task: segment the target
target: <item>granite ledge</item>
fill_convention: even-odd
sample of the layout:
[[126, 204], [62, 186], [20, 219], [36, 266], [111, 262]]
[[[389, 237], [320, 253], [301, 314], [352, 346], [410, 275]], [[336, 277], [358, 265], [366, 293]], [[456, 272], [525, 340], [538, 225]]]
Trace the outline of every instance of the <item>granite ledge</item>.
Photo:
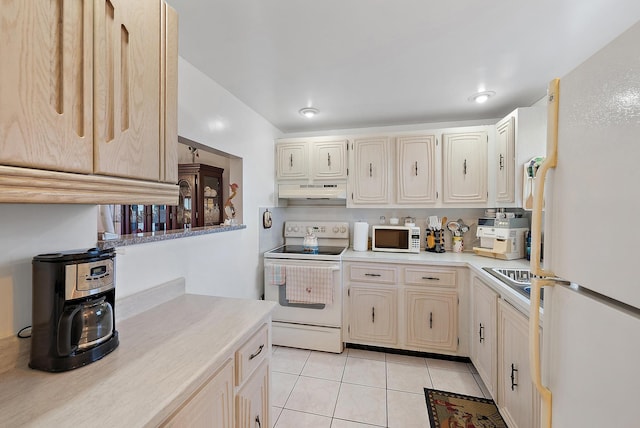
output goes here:
[[122, 235], [115, 239], [99, 240], [96, 246], [101, 249], [106, 249], [131, 245], [163, 241], [168, 240], [179, 239], [216, 233], [221, 233], [235, 230], [246, 229], [247, 225], [242, 224], [238, 225], [224, 225], [200, 227], [183, 230], [175, 230], [141, 233], [126, 235]]

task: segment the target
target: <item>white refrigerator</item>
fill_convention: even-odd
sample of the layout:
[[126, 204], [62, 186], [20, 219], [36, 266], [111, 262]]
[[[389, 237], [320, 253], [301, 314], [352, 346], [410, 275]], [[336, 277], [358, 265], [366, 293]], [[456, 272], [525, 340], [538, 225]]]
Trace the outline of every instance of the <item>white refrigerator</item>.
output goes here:
[[[551, 83], [549, 90], [548, 131], [546, 160], [537, 172], [532, 225], [532, 272], [544, 277], [559, 277], [571, 285], [550, 279], [533, 280], [532, 301], [536, 300], [540, 286], [545, 286], [542, 341], [537, 336], [538, 309], [532, 304], [530, 334], [531, 371], [542, 398], [542, 425], [560, 428], [583, 427], [640, 427], [640, 23], [637, 23], [566, 76]], [[541, 266], [537, 262], [542, 238], [544, 242], [544, 259]]]

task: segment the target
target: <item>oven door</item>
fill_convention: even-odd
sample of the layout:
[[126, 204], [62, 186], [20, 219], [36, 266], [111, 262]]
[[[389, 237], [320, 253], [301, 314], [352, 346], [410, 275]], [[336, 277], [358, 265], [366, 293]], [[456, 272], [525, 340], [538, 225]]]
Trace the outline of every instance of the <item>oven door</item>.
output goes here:
[[[341, 263], [337, 261], [327, 261], [280, 259], [264, 259], [264, 267], [265, 299], [278, 303], [273, 313], [273, 321], [287, 322], [300, 324], [335, 327], [341, 327], [342, 319], [342, 284]], [[278, 265], [286, 267], [291, 266], [325, 267], [334, 269], [333, 274], [333, 304], [309, 304], [291, 303], [286, 300], [286, 285], [273, 285], [269, 273], [269, 266]]]

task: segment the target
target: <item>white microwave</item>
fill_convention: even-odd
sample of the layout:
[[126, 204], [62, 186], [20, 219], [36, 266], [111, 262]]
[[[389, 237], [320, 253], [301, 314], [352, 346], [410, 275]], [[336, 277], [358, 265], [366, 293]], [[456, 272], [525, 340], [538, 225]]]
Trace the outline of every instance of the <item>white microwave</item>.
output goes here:
[[372, 225], [372, 251], [420, 253], [420, 228], [412, 226]]

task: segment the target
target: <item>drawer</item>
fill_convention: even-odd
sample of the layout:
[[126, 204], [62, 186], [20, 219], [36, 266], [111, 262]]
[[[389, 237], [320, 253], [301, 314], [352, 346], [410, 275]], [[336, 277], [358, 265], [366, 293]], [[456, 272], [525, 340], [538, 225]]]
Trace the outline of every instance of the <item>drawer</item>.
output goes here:
[[241, 385], [261, 363], [267, 356], [269, 352], [268, 324], [264, 324], [236, 353], [235, 357], [236, 367], [236, 386]]
[[409, 267], [404, 267], [405, 283], [408, 285], [420, 285], [438, 287], [455, 288], [457, 284], [457, 272], [454, 270], [449, 270], [433, 268]]
[[392, 284], [397, 284], [397, 268], [377, 265], [351, 265], [349, 268], [349, 279], [353, 281], [373, 283]]

